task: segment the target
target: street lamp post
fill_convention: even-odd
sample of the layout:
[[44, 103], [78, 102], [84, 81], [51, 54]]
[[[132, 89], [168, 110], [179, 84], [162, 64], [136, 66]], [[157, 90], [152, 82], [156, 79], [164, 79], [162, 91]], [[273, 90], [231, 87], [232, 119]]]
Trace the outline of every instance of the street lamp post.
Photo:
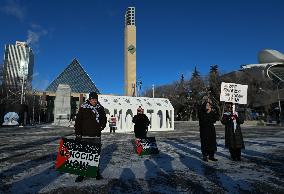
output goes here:
[[281, 112], [282, 112], [281, 108], [281, 104], [279, 92], [279, 84], [281, 83], [280, 81], [277, 85], [277, 90], [278, 100], [279, 114], [279, 118], [281, 116]]
[[268, 69], [269, 74], [270, 73], [277, 78], [278, 82], [279, 81], [277, 85], [278, 100], [279, 114], [279, 119], [281, 115], [281, 104], [279, 92], [279, 84], [284, 82], [284, 80], [282, 78], [272, 71]]
[[137, 92], [136, 97], [140, 97], [141, 85], [142, 87], [142, 81], [140, 80], [138, 80], [136, 84], [137, 90], [136, 89]]
[[21, 96], [21, 104], [23, 104], [23, 100], [24, 90], [24, 76], [21, 77], [23, 77], [22, 82]]
[[41, 113], [42, 101], [41, 95], [40, 94], [39, 101], [39, 111], [38, 120], [38, 124], [40, 124], [41, 120], [41, 116], [40, 118]]
[[[20, 64], [20, 68], [21, 72], [20, 73], [22, 77], [22, 81], [21, 94], [21, 106], [24, 102], [24, 95], [25, 95], [24, 91], [25, 77], [26, 77], [28, 73], [27, 69], [28, 71], [27, 65], [28, 67], [28, 60], [29, 60], [27, 56], [28, 53], [26, 51], [26, 55], [22, 60], [21, 58]], [[26, 123], [26, 119], [27, 115], [25, 111], [24, 113], [24, 120], [23, 124], [25, 125]], [[20, 127], [24, 126], [21, 123]]]
[[154, 83], [152, 86], [152, 96], [154, 99]]
[[22, 59], [20, 62], [21, 73], [22, 79], [21, 95], [21, 104], [23, 104], [24, 100], [24, 88], [25, 78], [27, 74], [27, 67], [26, 67], [28, 63], [26, 59]]
[[34, 89], [33, 94], [33, 114], [32, 112], [33, 116], [32, 115], [33, 119], [33, 125], [35, 122], [35, 117], [34, 119], [35, 113], [35, 92], [36, 92]]

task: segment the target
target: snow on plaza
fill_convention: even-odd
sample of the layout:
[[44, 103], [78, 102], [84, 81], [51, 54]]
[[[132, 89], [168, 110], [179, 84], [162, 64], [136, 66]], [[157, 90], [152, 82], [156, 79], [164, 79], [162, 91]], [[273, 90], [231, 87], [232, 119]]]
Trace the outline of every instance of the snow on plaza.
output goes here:
[[224, 126], [216, 125], [218, 149], [216, 154], [217, 162], [204, 162], [201, 155], [198, 124], [175, 123], [175, 130], [163, 132], [149, 132], [147, 136], [155, 136], [160, 153], [156, 155], [139, 156], [135, 153], [133, 145], [134, 134], [132, 132], [111, 134], [106, 131], [102, 136], [102, 150], [100, 164], [100, 170], [104, 178], [100, 181], [93, 178], [86, 178], [83, 182], [75, 183], [76, 175], [55, 171], [55, 162], [61, 137], [74, 138], [73, 128], [57, 127], [49, 125], [21, 128], [0, 128], [0, 181], [0, 193], [103, 193], [284, 193], [284, 171], [283, 167], [284, 157], [284, 128], [272, 126], [242, 126], [246, 149], [242, 151], [242, 162], [230, 161], [230, 155], [228, 150], [224, 148]]

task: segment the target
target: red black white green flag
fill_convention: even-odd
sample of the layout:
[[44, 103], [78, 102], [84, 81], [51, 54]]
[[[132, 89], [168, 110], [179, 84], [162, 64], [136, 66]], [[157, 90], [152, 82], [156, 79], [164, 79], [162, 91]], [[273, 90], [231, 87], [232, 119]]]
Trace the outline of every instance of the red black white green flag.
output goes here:
[[148, 137], [144, 139], [142, 139], [136, 138], [134, 144], [135, 142], [136, 150], [137, 154], [140, 155], [146, 155], [155, 154], [159, 153], [159, 152], [156, 142], [155, 137]]
[[60, 142], [59, 148], [58, 152], [55, 166], [58, 171], [66, 172], [68, 173], [75, 174], [87, 177], [96, 177], [99, 163], [101, 147], [101, 144], [97, 143], [91, 143], [83, 141], [79, 141], [79, 142], [71, 139], [63, 138], [62, 138]]

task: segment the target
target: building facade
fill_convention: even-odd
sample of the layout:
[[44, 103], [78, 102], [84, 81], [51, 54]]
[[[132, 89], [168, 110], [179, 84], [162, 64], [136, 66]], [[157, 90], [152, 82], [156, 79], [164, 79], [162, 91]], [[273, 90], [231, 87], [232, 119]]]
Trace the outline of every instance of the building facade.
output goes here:
[[125, 96], [136, 96], [136, 35], [135, 14], [135, 7], [128, 7], [128, 8], [125, 14], [125, 38], [124, 53], [125, 63], [124, 71], [125, 86], [124, 84], [125, 90]]
[[3, 70], [3, 87], [12, 94], [17, 94], [21, 93], [22, 83], [24, 83], [24, 91], [28, 91], [32, 89], [32, 80], [34, 61], [34, 55], [32, 50], [25, 42], [21, 42], [17, 41], [15, 45], [9, 44], [5, 45], [4, 57]]
[[92, 92], [96, 92], [99, 94], [100, 92], [88, 74], [84, 69], [78, 60], [75, 57], [68, 66], [53, 80], [43, 93], [38, 93], [37, 95], [41, 96], [41, 109], [42, 115], [41, 119], [46, 122], [50, 122], [54, 121], [55, 117], [54, 112], [56, 104], [55, 105], [56, 96], [56, 92], [60, 84], [64, 84], [69, 86], [71, 90], [71, 97], [70, 101], [71, 105], [71, 110], [70, 119], [74, 118], [80, 106], [86, 99], [86, 95]]

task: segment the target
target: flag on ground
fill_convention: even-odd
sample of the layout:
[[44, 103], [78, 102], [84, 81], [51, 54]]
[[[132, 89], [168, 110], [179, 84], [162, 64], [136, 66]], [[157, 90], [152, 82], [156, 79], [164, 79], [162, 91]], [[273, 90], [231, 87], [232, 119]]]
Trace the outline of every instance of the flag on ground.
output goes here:
[[135, 142], [136, 151], [138, 155], [145, 155], [158, 154], [159, 152], [156, 142], [155, 137], [148, 137], [144, 139], [142, 139], [136, 138], [134, 144]]

